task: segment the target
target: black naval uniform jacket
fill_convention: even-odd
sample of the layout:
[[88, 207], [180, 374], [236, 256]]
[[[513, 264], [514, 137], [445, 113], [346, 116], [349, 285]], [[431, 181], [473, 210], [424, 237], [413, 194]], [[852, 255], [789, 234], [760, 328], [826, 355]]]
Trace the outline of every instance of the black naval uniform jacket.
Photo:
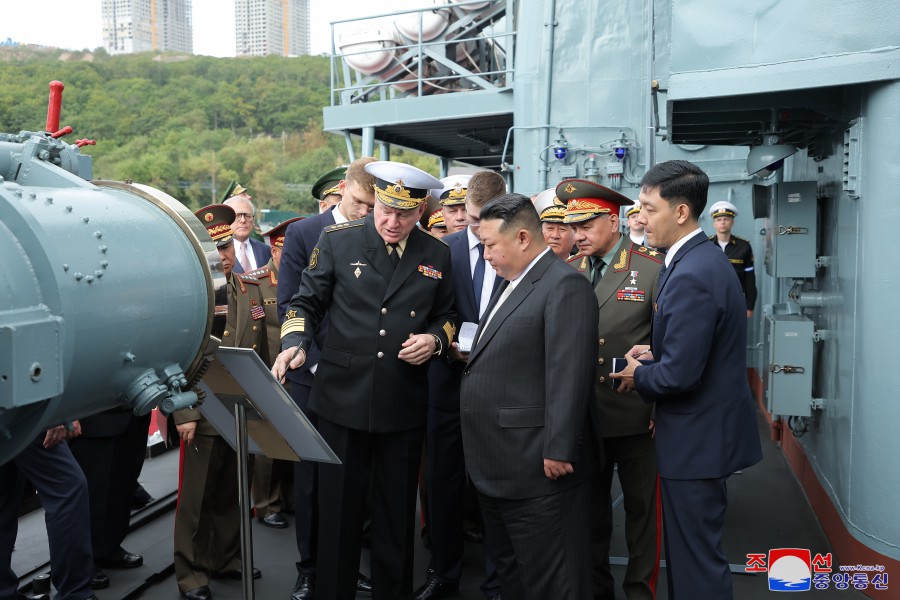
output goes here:
[[416, 227], [410, 234], [400, 261], [395, 270], [374, 224], [374, 215], [325, 228], [302, 276], [299, 291], [291, 300], [282, 329], [282, 349], [297, 347], [308, 348], [326, 312], [330, 319], [330, 328], [322, 349], [309, 404], [311, 410], [329, 421], [348, 428], [377, 433], [402, 431], [424, 426], [426, 418], [428, 362], [415, 366], [398, 359], [402, 343], [412, 334], [430, 333], [439, 337], [442, 353], [446, 353], [455, 334], [450, 252], [446, 244]]
[[[729, 242], [724, 249], [725, 254], [737, 274], [746, 302], [747, 310], [753, 310], [756, 302], [757, 296], [753, 255], [750, 243], [745, 239], [732, 235]], [[716, 234], [709, 237], [710, 241], [720, 247]]]

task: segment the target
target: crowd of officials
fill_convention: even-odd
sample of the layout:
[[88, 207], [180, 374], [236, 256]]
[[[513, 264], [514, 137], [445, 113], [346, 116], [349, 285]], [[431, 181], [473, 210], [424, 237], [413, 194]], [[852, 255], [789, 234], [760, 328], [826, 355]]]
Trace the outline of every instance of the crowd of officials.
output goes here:
[[[698, 223], [707, 203], [708, 177], [686, 160], [657, 164], [642, 178], [639, 203], [592, 181], [569, 179], [530, 198], [507, 192], [504, 178], [488, 170], [438, 179], [409, 165], [364, 157], [322, 175], [312, 189], [321, 209], [314, 217], [290, 219], [263, 233], [267, 245], [251, 238], [256, 213], [248, 190], [233, 183], [222, 202], [196, 211], [218, 249], [228, 286], [222, 345], [255, 349], [342, 462], [338, 465], [254, 458], [251, 490], [256, 517], [266, 526], [285, 529], [294, 514], [298, 576], [290, 600], [345, 600], [360, 597], [433, 600], [458, 595], [468, 521], [474, 520], [485, 553], [481, 589], [486, 599], [613, 599], [616, 594], [608, 556], [613, 527], [612, 480], [616, 472], [623, 492], [628, 563], [621, 586], [629, 599], [655, 599], [663, 539], [669, 599], [731, 598], [731, 574], [721, 546], [728, 476], [762, 458], [744, 358], [746, 322], [757, 300], [750, 244], [730, 233], [738, 209], [729, 202], [716, 202], [709, 211], [717, 233], [707, 239]], [[142, 558], [123, 549], [134, 487], [111, 484], [109, 473], [125, 474], [136, 485], [148, 422], [127, 412], [110, 411], [46, 433], [17, 458], [0, 467], [2, 477], [0, 598], [15, 598], [16, 577], [8, 567], [15, 538], [15, 515], [25, 477], [32, 479], [47, 513], [53, 583], [61, 600], [85, 600], [110, 582], [104, 570], [140, 566]], [[209, 600], [211, 577], [262, 577], [258, 568], [247, 574], [241, 564], [236, 454], [196, 407], [174, 413], [181, 454], [174, 538], [175, 577], [185, 600]], [[426, 538], [431, 555], [423, 585], [413, 590], [413, 549], [419, 535]], [[364, 538], [370, 549], [370, 579], [359, 571]], [[71, 523], [90, 518], [90, 536], [71, 534]]]

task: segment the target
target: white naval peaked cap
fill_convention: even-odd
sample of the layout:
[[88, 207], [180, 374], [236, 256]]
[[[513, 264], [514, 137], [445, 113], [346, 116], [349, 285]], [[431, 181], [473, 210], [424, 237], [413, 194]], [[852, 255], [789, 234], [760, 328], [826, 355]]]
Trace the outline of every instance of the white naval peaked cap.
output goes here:
[[565, 216], [565, 211], [566, 205], [556, 197], [556, 187], [541, 191], [534, 199], [534, 206], [542, 222], [555, 222], [562, 223]]
[[430, 191], [433, 198], [439, 200], [441, 205], [447, 206], [452, 205], [464, 204], [466, 199], [468, 183], [471, 178], [471, 174], [458, 174], [445, 177], [439, 180], [442, 185]]
[[422, 170], [408, 164], [390, 161], [375, 161], [365, 165], [365, 170], [376, 178], [374, 189], [376, 198], [384, 204], [390, 207], [405, 210], [416, 208], [424, 202], [429, 194], [430, 190], [441, 187], [441, 182], [433, 176]]
[[709, 210], [710, 216], [714, 219], [720, 216], [729, 216], [733, 218], [737, 217], [738, 211], [735, 205], [727, 201], [718, 201], [711, 206]]

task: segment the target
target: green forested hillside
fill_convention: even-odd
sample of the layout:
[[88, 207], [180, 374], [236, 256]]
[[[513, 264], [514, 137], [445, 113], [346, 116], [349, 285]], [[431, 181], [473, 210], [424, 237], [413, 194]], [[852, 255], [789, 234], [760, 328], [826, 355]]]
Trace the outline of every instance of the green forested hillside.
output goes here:
[[[45, 127], [50, 80], [59, 80], [65, 84], [60, 126], [71, 125], [74, 130], [65, 140], [96, 139], [97, 146], [85, 146], [81, 151], [94, 157], [94, 177], [98, 179], [132, 180], [157, 187], [194, 209], [217, 200], [233, 178], [248, 187], [259, 207], [306, 212], [317, 211], [307, 188], [321, 173], [348, 160], [344, 138], [322, 131], [322, 109], [329, 101], [329, 65], [326, 56], [288, 58], [278, 57], [224, 58], [161, 54], [110, 56], [101, 49], [95, 52], [72, 52], [46, 48], [0, 47], [0, 132], [39, 131]], [[436, 162], [417, 155], [409, 161], [434, 173]]]

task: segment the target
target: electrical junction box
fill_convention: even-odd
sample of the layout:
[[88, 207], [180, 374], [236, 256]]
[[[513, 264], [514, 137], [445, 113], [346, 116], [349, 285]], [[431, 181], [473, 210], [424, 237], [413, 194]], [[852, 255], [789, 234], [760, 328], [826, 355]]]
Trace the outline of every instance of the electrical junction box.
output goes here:
[[766, 315], [766, 337], [768, 362], [765, 366], [765, 378], [767, 405], [770, 412], [778, 415], [811, 416], [814, 322], [799, 314], [784, 314], [782, 315]]
[[816, 273], [816, 249], [817, 189], [816, 182], [789, 182], [772, 185], [766, 229], [766, 248], [765, 263], [766, 271], [770, 276], [782, 278], [814, 278]]
[[611, 161], [607, 163], [605, 168], [608, 175], [621, 174], [623, 173], [624, 169], [623, 163], [619, 161]]

